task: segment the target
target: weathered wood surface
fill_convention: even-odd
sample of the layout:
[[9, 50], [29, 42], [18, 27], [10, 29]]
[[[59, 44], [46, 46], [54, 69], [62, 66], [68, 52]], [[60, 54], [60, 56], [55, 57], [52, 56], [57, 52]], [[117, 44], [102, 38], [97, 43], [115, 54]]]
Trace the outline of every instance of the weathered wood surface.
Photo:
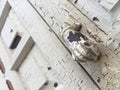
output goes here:
[[10, 9], [10, 5], [8, 4], [7, 0], [1, 0], [0, 3], [0, 33], [2, 29], [6, 19], [8, 15]]
[[[99, 3], [94, 0], [69, 0], [79, 11], [80, 9], [80, 13], [81, 12], [85, 15], [93, 22], [100, 28], [105, 32], [108, 33], [112, 28], [112, 19], [110, 13], [105, 10]], [[96, 18], [98, 19], [93, 19]]]
[[118, 0], [118, 1], [112, 9], [111, 12], [113, 18], [115, 18], [120, 15], [120, 11], [119, 13], [120, 9], [120, 0]]
[[1, 73], [1, 70], [0, 73], [0, 89], [3, 90], [9, 90], [7, 84], [6, 85], [6, 80], [10, 80], [12, 82], [12, 86], [13, 85], [15, 90], [24, 90], [24, 87], [22, 85], [20, 78], [19, 78], [17, 73], [13, 71], [10, 70], [9, 67], [10, 64], [9, 63], [10, 60], [9, 55], [7, 52], [7, 48], [6, 48], [4, 43], [3, 45], [3, 41], [0, 36], [0, 58], [2, 62], [3, 62], [5, 67], [5, 72], [6, 70], [5, 74]]
[[[11, 59], [10, 60], [12, 53], [13, 55], [13, 51], [10, 50], [5, 43], [3, 39], [4, 38], [0, 36], [0, 58], [3, 63], [4, 63], [6, 73], [5, 71], [5, 73], [3, 76], [1, 75], [0, 74], [0, 78], [3, 79], [3, 77], [4, 75], [4, 80], [2, 80], [1, 81], [0, 89], [3, 90], [9, 90], [7, 84], [8, 83], [4, 83], [2, 82], [6, 82], [6, 80], [12, 81], [11, 82], [15, 90], [24, 90], [24, 88], [18, 75], [15, 71], [11, 71], [10, 69], [10, 65]], [[11, 31], [11, 28], [17, 30], [21, 31], [19, 32], [21, 33], [25, 33], [24, 29], [23, 28], [20, 24], [19, 20], [17, 19], [16, 21], [16, 17], [12, 14], [14, 14], [13, 11], [10, 11], [10, 12], [6, 20], [5, 21], [4, 28], [4, 29], [2, 29], [3, 31], [5, 28], [6, 26], [7, 28], [6, 27], [7, 31], [9, 28]], [[6, 39], [7, 37], [9, 41], [9, 37], [6, 36]], [[2, 87], [3, 85], [3, 89]]]
[[[25, 59], [24, 61], [20, 67], [18, 72], [20, 77], [21, 77], [22, 82], [23, 80], [24, 85], [26, 88], [26, 90], [45, 90], [43, 89], [39, 89], [42, 88], [47, 81], [49, 81], [47, 77], [51, 76], [50, 75], [48, 76], [45, 72], [46, 68], [47, 70], [47, 65], [44, 63], [37, 63], [39, 62], [37, 61], [41, 62], [43, 59], [43, 62], [47, 61], [46, 60], [40, 57], [44, 57], [38, 52], [40, 50], [39, 49], [35, 44], [32, 49]], [[37, 56], [38, 54], [39, 58], [35, 56]], [[52, 90], [50, 87], [49, 90]], [[57, 81], [56, 79], [55, 83]], [[51, 87], [55, 88], [52, 86], [51, 86]], [[36, 50], [37, 48], [38, 50]]]
[[[119, 90], [120, 87], [119, 82], [119, 75], [120, 77], [119, 70], [120, 66], [119, 65], [119, 60], [120, 58], [114, 54], [114, 50], [113, 53], [108, 47], [106, 44], [108, 39], [110, 39], [107, 35], [102, 32], [90, 21], [83, 15], [71, 4], [67, 1], [63, 0], [44, 0], [40, 1], [36, 0], [36, 2], [35, 2], [31, 0], [32, 3], [40, 14], [44, 20], [41, 19], [39, 15], [37, 15], [36, 11], [24, 0], [21, 3], [21, 0], [9, 0], [10, 3], [17, 15], [28, 32], [33, 38], [36, 43], [39, 47], [41, 51], [45, 56], [57, 73], [59, 73], [63, 72], [64, 73], [57, 76], [62, 78], [62, 84], [66, 85], [67, 88], [68, 86], [70, 90], [77, 90], [81, 87], [82, 90], [97, 90], [97, 88], [87, 75], [85, 73], [72, 58], [66, 49], [62, 46], [61, 42], [57, 39], [52, 30], [59, 36], [59, 30], [65, 18], [65, 17], [68, 13], [72, 15], [72, 16], [92, 30], [92, 34], [98, 35], [98, 39], [99, 38], [103, 41], [100, 46], [99, 44], [102, 53], [102, 57], [101, 58], [98, 62], [94, 63], [95, 62], [89, 62], [81, 63], [83, 66], [87, 71], [100, 87], [103, 90], [109, 90], [107, 89], [114, 90]], [[79, 84], [80, 86], [76, 85], [81, 82], [83, 80], [83, 84]], [[50, 27], [46, 26], [47, 23]], [[65, 63], [62, 62], [63, 59]], [[45, 19], [46, 23], [44, 21]], [[60, 62], [61, 64], [58, 63]]]
[[0, 89], [3, 90], [9, 90], [7, 87], [4, 76], [0, 71]]
[[[98, 2], [98, 3], [96, 1], [94, 0], [89, 1], [89, 0], [88, 1], [84, 0], [78, 0], [76, 1], [78, 2], [74, 2], [77, 0], [70, 0], [70, 2], [73, 2], [71, 3], [84, 14], [91, 20], [106, 33], [111, 37], [115, 39], [116, 39], [116, 35], [120, 32], [119, 30], [120, 24], [119, 26], [120, 11], [119, 13], [120, 9], [120, 1], [118, 0], [97, 0]], [[96, 16], [97, 19], [95, 20], [93, 20], [93, 16], [94, 17]], [[105, 9], [102, 8], [97, 4], [99, 3], [101, 6], [105, 8]], [[107, 9], [107, 11], [105, 10], [106, 9]]]
[[112, 29], [110, 33], [109, 33], [111, 37], [112, 37], [119, 40], [120, 42], [119, 32], [120, 34], [120, 1], [118, 1], [118, 2], [111, 11], [111, 12], [113, 19]]
[[100, 3], [100, 5], [106, 9], [107, 11], [111, 11], [111, 10], [116, 4], [119, 0], [101, 0]]
[[98, 88], [81, 67], [73, 60], [71, 56], [65, 48], [51, 30], [46, 24], [34, 10], [28, 2], [24, 0], [21, 3], [21, 0], [9, 0], [10, 4], [17, 15], [21, 21], [25, 28], [32, 37], [38, 47], [39, 47], [40, 51], [47, 61], [48, 61], [50, 66], [51, 66], [54, 71], [53, 75], [58, 79], [59, 79], [59, 83], [64, 86], [65, 90], [80, 90], [78, 89], [85, 90], [99, 90]]
[[[105, 90], [108, 89], [112, 90], [115, 89], [119, 89], [119, 83], [117, 82], [119, 77], [120, 76], [116, 74], [118, 73], [119, 74], [117, 71], [113, 70], [113, 68], [117, 70], [119, 70], [116, 64], [116, 62], [118, 63], [120, 58], [113, 53], [115, 52], [111, 52], [111, 50], [107, 47], [106, 43], [108, 42], [110, 37], [109, 36], [105, 34], [100, 30], [90, 21], [82, 14], [71, 4], [67, 1], [63, 0], [59, 1], [60, 0], [44, 0], [38, 1], [40, 0], [33, 1], [35, 0], [30, 0], [33, 6], [42, 17], [41, 17], [53, 30], [57, 35], [58, 37], [59, 35], [59, 31], [61, 26], [62, 27], [63, 22], [65, 18], [68, 14], [72, 15], [73, 17], [84, 25], [92, 30], [92, 32], [91, 30], [93, 36], [97, 35], [97, 40], [95, 41], [101, 41], [101, 43], [98, 42], [100, 50], [101, 50], [102, 54], [102, 55], [101, 59], [97, 62], [91, 62], [81, 63], [83, 66], [91, 76], [101, 88]], [[49, 4], [49, 5], [46, 4], [50, 3]], [[112, 77], [112, 81], [111, 79]], [[109, 55], [110, 54], [112, 55]]]

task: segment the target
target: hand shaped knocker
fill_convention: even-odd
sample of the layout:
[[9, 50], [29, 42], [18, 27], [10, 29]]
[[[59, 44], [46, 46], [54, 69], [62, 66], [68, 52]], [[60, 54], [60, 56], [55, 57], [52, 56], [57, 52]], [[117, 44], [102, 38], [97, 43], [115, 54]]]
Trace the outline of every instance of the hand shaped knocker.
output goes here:
[[61, 30], [60, 34], [64, 42], [72, 54], [72, 57], [76, 60], [85, 61], [89, 60], [92, 61], [97, 61], [101, 55], [101, 53], [98, 48], [94, 41], [93, 41], [89, 38], [80, 32], [80, 31], [83, 27], [82, 28], [82, 24], [81, 24], [77, 21], [71, 16], [68, 16], [64, 22], [63, 27]]

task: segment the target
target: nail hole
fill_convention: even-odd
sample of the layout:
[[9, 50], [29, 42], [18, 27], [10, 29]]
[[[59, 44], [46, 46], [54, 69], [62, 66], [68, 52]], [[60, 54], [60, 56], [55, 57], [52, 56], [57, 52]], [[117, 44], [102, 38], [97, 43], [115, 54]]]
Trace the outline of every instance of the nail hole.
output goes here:
[[51, 67], [48, 67], [48, 70], [51, 70]]
[[98, 77], [97, 81], [99, 84], [100, 80], [100, 77]]
[[96, 17], [93, 17], [93, 21], [98, 21], [100, 20]]
[[54, 87], [57, 87], [58, 85], [58, 83], [56, 81], [54, 84]]
[[12, 85], [11, 81], [7, 80], [6, 79], [6, 83], [9, 89], [10, 90], [14, 90], [13, 86]]
[[48, 85], [48, 82], [45, 82], [44, 86], [45, 84], [45, 86]]
[[76, 4], [78, 1], [79, 0], [75, 0], [74, 4]]
[[81, 80], [81, 83], [83, 83], [83, 80]]
[[13, 29], [11, 29], [10, 32], [11, 34], [13, 31]]
[[102, 0], [98, 0], [98, 3], [102, 2], [100, 1]]
[[60, 28], [63, 29], [63, 27]]

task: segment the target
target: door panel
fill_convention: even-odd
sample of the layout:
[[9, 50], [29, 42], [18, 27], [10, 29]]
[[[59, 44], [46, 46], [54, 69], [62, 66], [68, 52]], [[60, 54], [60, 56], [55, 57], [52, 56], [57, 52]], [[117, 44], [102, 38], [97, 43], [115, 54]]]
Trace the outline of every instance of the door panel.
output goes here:
[[[21, 66], [20, 65], [19, 72], [21, 79], [22, 77], [23, 83], [24, 83], [27, 90], [39, 90], [43, 85], [46, 81], [45, 76], [44, 78], [43, 73], [41, 69], [35, 60], [37, 58], [34, 58], [33, 53], [33, 51], [32, 51], [31, 52], [27, 57]], [[32, 50], [34, 49], [34, 46], [33, 49]]]

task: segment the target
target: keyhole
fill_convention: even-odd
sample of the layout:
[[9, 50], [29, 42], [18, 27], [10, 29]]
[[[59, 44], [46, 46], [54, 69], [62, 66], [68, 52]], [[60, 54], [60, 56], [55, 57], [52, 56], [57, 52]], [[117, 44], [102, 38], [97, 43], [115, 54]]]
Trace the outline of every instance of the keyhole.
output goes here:
[[21, 36], [19, 35], [17, 35], [14, 40], [10, 48], [13, 49], [15, 49], [18, 45], [21, 39]]

